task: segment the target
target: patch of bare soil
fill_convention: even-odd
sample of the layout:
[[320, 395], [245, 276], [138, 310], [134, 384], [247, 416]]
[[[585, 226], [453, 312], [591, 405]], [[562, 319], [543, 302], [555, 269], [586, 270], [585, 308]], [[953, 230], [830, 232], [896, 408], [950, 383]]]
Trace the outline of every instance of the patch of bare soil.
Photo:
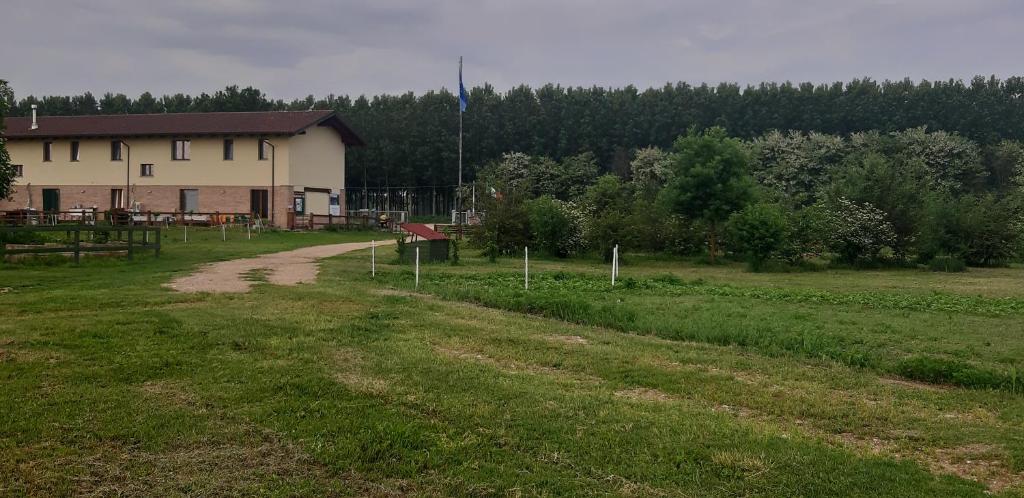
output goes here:
[[881, 383], [895, 386], [932, 391], [942, 391], [949, 390], [950, 386], [947, 386], [922, 382], [896, 378], [889, 378], [883, 377], [879, 379]]
[[383, 288], [376, 291], [377, 295], [388, 296], [411, 297], [420, 297], [426, 295], [408, 291], [390, 288]]
[[615, 396], [634, 400], [660, 402], [666, 402], [672, 400], [672, 397], [668, 394], [656, 389], [638, 387], [629, 389], [616, 391]]
[[201, 496], [235, 496], [266, 493], [268, 484], [289, 485], [302, 489], [312, 489], [324, 495], [348, 494], [374, 496], [402, 496], [412, 491], [401, 481], [374, 483], [352, 472], [334, 474], [295, 445], [268, 431], [246, 434], [242, 442], [205, 442], [177, 447], [157, 452], [144, 451], [137, 447], [111, 443], [88, 455], [69, 457], [57, 462], [57, 466], [74, 469], [73, 486], [75, 496], [162, 496], [183, 494]]
[[934, 457], [928, 460], [929, 466], [933, 472], [951, 474], [967, 479], [983, 483], [995, 494], [1011, 488], [1024, 488], [1024, 473], [1013, 473], [1006, 463], [1008, 455], [1004, 449], [994, 445], [978, 444], [972, 444], [949, 449], [941, 449], [935, 452]]
[[141, 385], [141, 390], [148, 395], [162, 402], [171, 404], [176, 406], [189, 407], [197, 409], [201, 409], [196, 397], [183, 386], [174, 383], [169, 381], [149, 381]]
[[577, 335], [555, 335], [553, 336], [546, 336], [545, 339], [554, 342], [575, 345], [586, 345], [590, 343], [587, 339]]
[[[241, 421], [225, 418], [213, 434], [194, 441], [175, 443], [154, 450], [119, 440], [98, 441], [93, 445], [73, 451], [50, 445], [42, 445], [28, 450], [24, 459], [10, 466], [0, 465], [8, 475], [9, 481], [0, 480], [0, 492], [44, 496], [71, 494], [77, 496], [244, 496], [263, 494], [297, 494], [313, 492], [321, 496], [353, 495], [358, 496], [405, 496], [419, 492], [406, 481], [393, 479], [374, 481], [353, 471], [335, 472], [314, 459], [297, 444], [276, 433]], [[178, 406], [192, 408], [204, 406], [184, 385], [171, 381], [152, 381], [139, 386], [144, 395]]]
[[[248, 292], [254, 283], [252, 276], [258, 275], [269, 283], [277, 285], [293, 285], [314, 282], [320, 267], [317, 260], [371, 247], [369, 242], [360, 242], [314, 246], [253, 257], [219, 262], [205, 265], [192, 274], [174, 279], [165, 286], [180, 292], [212, 292], [217, 293], [230, 292], [241, 293]], [[395, 241], [379, 241], [378, 245], [389, 245]]]
[[486, 355], [457, 347], [445, 346], [435, 346], [433, 350], [444, 357], [466, 361], [470, 361], [487, 365], [504, 372], [517, 374], [522, 373], [544, 375], [577, 382], [591, 383], [601, 383], [604, 379], [583, 373], [564, 370], [552, 367], [525, 363], [510, 359], [496, 359]]
[[333, 357], [333, 364], [335, 371], [332, 378], [354, 391], [367, 394], [381, 395], [388, 391], [390, 384], [386, 379], [366, 373], [363, 366], [364, 362], [362, 355], [358, 351], [351, 349], [341, 349], [334, 352]]

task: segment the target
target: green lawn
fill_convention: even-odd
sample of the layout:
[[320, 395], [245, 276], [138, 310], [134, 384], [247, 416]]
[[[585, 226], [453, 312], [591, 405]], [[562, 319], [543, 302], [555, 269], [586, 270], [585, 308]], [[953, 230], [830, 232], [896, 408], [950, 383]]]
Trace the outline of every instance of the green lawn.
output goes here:
[[1024, 356], [1024, 270], [975, 270], [955, 276], [909, 271], [749, 274], [738, 267], [707, 267], [636, 257], [622, 266], [623, 283], [611, 290], [605, 266], [595, 262], [531, 261], [531, 293], [522, 293], [518, 261], [486, 262], [463, 251], [463, 266], [425, 265], [417, 293], [410, 268], [388, 265], [394, 249], [380, 250], [377, 280], [370, 280], [368, 251], [327, 259], [317, 284], [289, 288], [260, 284], [249, 295], [176, 295], [161, 284], [203, 262], [315, 244], [385, 237], [366, 233], [269, 234], [221, 243], [218, 232], [191, 233], [189, 247], [173, 232], [160, 258], [89, 261], [80, 267], [18, 264], [0, 268], [0, 495], [140, 494], [416, 495], [861, 496], [1024, 496], [1024, 397], [1014, 380]]

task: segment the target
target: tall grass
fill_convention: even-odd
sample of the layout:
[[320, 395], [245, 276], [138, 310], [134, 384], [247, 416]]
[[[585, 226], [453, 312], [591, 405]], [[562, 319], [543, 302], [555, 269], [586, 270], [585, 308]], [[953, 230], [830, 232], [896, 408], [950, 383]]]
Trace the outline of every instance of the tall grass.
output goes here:
[[[860, 292], [842, 293], [811, 289], [745, 287], [707, 283], [701, 280], [685, 281], [671, 275], [642, 279], [627, 278], [613, 288], [608, 281], [592, 275], [561, 272], [532, 275], [530, 291], [523, 290], [521, 274], [508, 272], [488, 273], [432, 273], [421, 277], [420, 290], [448, 300], [468, 302], [488, 307], [529, 314], [580, 324], [605, 327], [625, 332], [653, 335], [665, 338], [739, 347], [770, 355], [790, 355], [834, 361], [857, 368], [865, 368], [922, 382], [980, 389], [995, 389], [1024, 394], [1017, 364], [1003, 365], [929, 354], [913, 353], [882, 347], [858, 336], [847, 337], [793, 324], [757, 324], [746, 327], [732, 327], [711, 321], [679, 320], [678, 316], [663, 316], [645, 302], [675, 296], [712, 296], [816, 305], [858, 307], [887, 310], [959, 313], [997, 316], [1024, 313], [1024, 301], [1014, 298], [988, 298], [938, 293], [919, 295], [885, 292]], [[395, 286], [410, 286], [411, 273], [400, 273], [385, 276], [384, 281]], [[897, 343], [900, 337], [894, 336], [890, 340]]]

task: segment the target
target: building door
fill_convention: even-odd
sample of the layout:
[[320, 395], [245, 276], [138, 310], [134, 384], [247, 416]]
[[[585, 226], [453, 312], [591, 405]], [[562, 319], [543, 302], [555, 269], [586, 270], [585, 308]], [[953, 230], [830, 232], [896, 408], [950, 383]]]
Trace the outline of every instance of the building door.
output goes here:
[[180, 189], [180, 211], [187, 213], [199, 212], [198, 197], [198, 189]]
[[111, 189], [110, 204], [111, 209], [120, 209], [124, 207], [123, 189]]
[[305, 199], [305, 208], [307, 213], [321, 215], [326, 215], [330, 213], [329, 204], [330, 191], [325, 189], [317, 189], [307, 188], [304, 189]]
[[268, 202], [269, 198], [267, 189], [251, 189], [250, 212], [263, 218], [268, 218]]
[[42, 189], [43, 201], [43, 210], [47, 212], [56, 211], [60, 211], [60, 193], [59, 189]]

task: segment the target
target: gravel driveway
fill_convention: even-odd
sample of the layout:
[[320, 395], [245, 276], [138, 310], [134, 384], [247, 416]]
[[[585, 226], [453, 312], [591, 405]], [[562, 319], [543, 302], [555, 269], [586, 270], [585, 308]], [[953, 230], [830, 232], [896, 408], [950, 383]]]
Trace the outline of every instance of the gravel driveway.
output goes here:
[[[357, 250], [370, 248], [371, 242], [357, 242], [314, 246], [263, 255], [255, 257], [231, 260], [204, 265], [192, 274], [174, 279], [165, 286], [180, 292], [230, 292], [243, 293], [249, 291], [254, 281], [246, 278], [246, 274], [259, 270], [264, 270], [267, 281], [276, 285], [294, 285], [315, 281], [319, 268], [318, 260]], [[377, 246], [394, 245], [394, 240], [376, 241]]]

